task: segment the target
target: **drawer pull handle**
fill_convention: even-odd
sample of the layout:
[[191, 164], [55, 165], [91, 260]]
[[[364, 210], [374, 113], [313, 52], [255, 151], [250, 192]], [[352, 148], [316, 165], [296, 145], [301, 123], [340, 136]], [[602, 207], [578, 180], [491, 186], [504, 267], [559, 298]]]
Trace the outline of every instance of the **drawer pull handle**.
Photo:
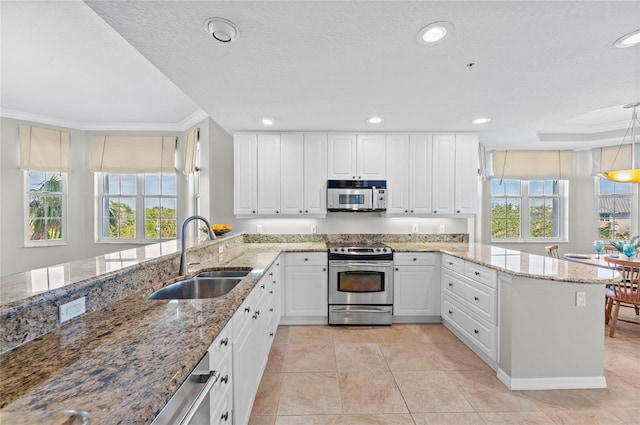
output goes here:
[[477, 301], [479, 301], [479, 297], [475, 296], [474, 295], [474, 300]]
[[260, 285], [261, 289], [265, 289], [265, 285], [263, 284]]
[[273, 276], [273, 273], [271, 272], [270, 271], [269, 276]]
[[227, 375], [229, 374], [225, 375], [222, 379], [221, 377], [221, 382], [225, 384], [228, 383], [229, 376]]
[[274, 310], [275, 309], [271, 308], [270, 307], [269, 312], [274, 312]]
[[448, 310], [448, 314], [452, 314], [453, 312], [450, 310]]
[[478, 276], [480, 276], [480, 272], [476, 271], [475, 270], [475, 275]]
[[222, 345], [227, 346], [229, 341], [228, 338], [229, 337], [227, 337], [222, 340], [221, 339], [220, 345]]
[[250, 312], [250, 307], [245, 307], [244, 311], [248, 313]]
[[221, 415], [221, 420], [225, 420], [223, 421], [227, 422], [229, 417], [229, 413], [228, 411], [226, 412], [225, 413]]
[[451, 287], [454, 285], [452, 283], [448, 283], [448, 286]]
[[455, 265], [454, 264], [454, 263], [450, 261], [447, 263], [451, 266]]
[[273, 331], [272, 333], [271, 331], [270, 336], [273, 337], [274, 335]]
[[479, 334], [479, 331], [476, 329], [474, 329], [474, 333], [477, 334]]
[[273, 290], [271, 290], [270, 289], [269, 294], [273, 294]]

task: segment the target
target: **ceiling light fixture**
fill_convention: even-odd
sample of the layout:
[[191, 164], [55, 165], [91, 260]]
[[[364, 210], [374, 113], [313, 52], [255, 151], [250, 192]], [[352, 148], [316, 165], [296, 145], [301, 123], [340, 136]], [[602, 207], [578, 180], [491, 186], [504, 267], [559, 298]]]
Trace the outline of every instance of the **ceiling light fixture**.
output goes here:
[[630, 140], [631, 142], [631, 169], [602, 172], [603, 177], [615, 182], [630, 183], [640, 183], [640, 169], [635, 169], [635, 130], [636, 124], [640, 125], [640, 121], [638, 121], [638, 107], [640, 106], [640, 102], [625, 105], [624, 108], [632, 108], [632, 119], [619, 147], [612, 165], [615, 163], [621, 148], [627, 135], [630, 130], [631, 134]]
[[440, 42], [444, 40], [452, 35], [454, 31], [454, 27], [452, 23], [443, 21], [432, 23], [424, 27], [418, 32], [417, 37], [417, 41], [421, 44], [429, 45], [434, 44]]
[[371, 124], [378, 124], [382, 122], [382, 118], [378, 117], [372, 117], [368, 119], [367, 122]]
[[240, 32], [237, 26], [232, 22], [223, 18], [214, 17], [206, 20], [204, 24], [204, 30], [215, 39], [223, 43], [226, 43], [234, 41], [239, 38]]
[[614, 42], [614, 46], [618, 48], [625, 48], [640, 45], [640, 29], [639, 29], [621, 37]]
[[273, 118], [266, 117], [262, 117], [261, 120], [262, 124], [270, 126], [273, 125], [274, 121]]
[[484, 118], [478, 118], [473, 120], [472, 123], [475, 124], [484, 124], [489, 122], [490, 120], [491, 122], [491, 118], [487, 117], [482, 117]]

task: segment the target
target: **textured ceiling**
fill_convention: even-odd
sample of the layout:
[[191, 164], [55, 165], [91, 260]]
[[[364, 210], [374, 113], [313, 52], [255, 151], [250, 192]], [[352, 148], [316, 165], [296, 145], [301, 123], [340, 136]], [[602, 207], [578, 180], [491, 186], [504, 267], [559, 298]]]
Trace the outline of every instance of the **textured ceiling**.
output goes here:
[[[176, 86], [198, 106], [229, 132], [266, 129], [258, 122], [261, 115], [275, 118], [271, 131], [471, 131], [480, 133], [481, 140], [487, 147], [520, 149], [583, 148], [620, 141], [615, 130], [626, 127], [631, 116], [624, 104], [640, 100], [640, 48], [616, 49], [611, 46], [619, 36], [640, 28], [640, 1], [549, 1], [468, 1], [337, 1], [87, 1], [88, 5]], [[113, 58], [119, 67], [130, 68], [111, 78], [101, 75], [102, 86], [117, 89], [123, 80], [139, 93], [147, 80], [139, 76], [150, 74], [149, 81], [160, 77], [144, 59], [134, 58], [136, 51], [118, 46], [132, 57]], [[83, 20], [80, 43], [92, 42], [86, 49], [87, 56], [114, 48], [113, 31], [97, 36], [89, 27], [105, 32], [96, 16]], [[161, 108], [176, 97], [175, 88], [164, 93], [148, 93], [147, 111], [122, 109], [113, 121], [146, 121]], [[212, 15], [230, 19], [241, 29], [239, 40], [221, 45], [203, 31], [203, 22]], [[451, 21], [456, 29], [452, 37], [438, 45], [424, 46], [415, 42], [416, 33], [426, 24], [441, 20]], [[383, 116], [383, 123], [373, 127], [364, 121], [373, 114]], [[471, 124], [472, 118], [491, 116], [493, 121], [481, 126]], [[105, 119], [118, 111], [107, 105], [101, 105]], [[475, 61], [472, 72], [465, 65]], [[79, 24], [70, 18], [70, 26]]]

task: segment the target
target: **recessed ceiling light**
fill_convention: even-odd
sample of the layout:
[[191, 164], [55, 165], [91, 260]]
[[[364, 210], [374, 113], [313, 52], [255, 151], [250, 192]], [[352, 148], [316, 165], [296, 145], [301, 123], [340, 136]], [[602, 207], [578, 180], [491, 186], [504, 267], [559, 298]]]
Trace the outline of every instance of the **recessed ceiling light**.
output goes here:
[[432, 23], [426, 26], [419, 31], [417, 35], [417, 41], [421, 44], [429, 45], [432, 44], [437, 43], [447, 38], [453, 34], [454, 30], [454, 26], [449, 22], [443, 21]]
[[621, 37], [614, 42], [614, 46], [618, 48], [625, 48], [640, 45], [640, 29], [633, 32], [627, 34]]
[[274, 121], [273, 122], [273, 118], [266, 117], [262, 117], [261, 120], [262, 124], [267, 125], [273, 125]]
[[484, 124], [492, 120], [490, 119], [492, 118], [486, 117], [482, 118], [478, 118], [473, 120], [472, 123], [475, 124]]
[[226, 19], [214, 17], [206, 20], [204, 24], [204, 30], [215, 39], [223, 43], [226, 43], [234, 41], [239, 38], [240, 32], [237, 26], [232, 22]]
[[372, 117], [368, 119], [367, 122], [371, 124], [378, 124], [382, 122], [382, 118], [378, 117]]

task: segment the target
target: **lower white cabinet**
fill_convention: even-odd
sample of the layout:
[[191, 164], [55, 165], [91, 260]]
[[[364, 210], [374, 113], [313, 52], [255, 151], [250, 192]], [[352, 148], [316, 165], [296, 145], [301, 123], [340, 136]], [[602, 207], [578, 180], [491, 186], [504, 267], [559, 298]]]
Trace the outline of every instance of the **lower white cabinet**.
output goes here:
[[328, 310], [327, 253], [286, 253], [285, 287], [285, 317], [328, 317]]
[[440, 253], [395, 253], [394, 258], [394, 322], [409, 321], [440, 321]]
[[496, 271], [485, 267], [444, 254], [442, 260], [442, 303], [441, 308], [443, 321], [462, 335], [465, 343], [491, 361], [498, 363], [498, 294], [497, 275]]

